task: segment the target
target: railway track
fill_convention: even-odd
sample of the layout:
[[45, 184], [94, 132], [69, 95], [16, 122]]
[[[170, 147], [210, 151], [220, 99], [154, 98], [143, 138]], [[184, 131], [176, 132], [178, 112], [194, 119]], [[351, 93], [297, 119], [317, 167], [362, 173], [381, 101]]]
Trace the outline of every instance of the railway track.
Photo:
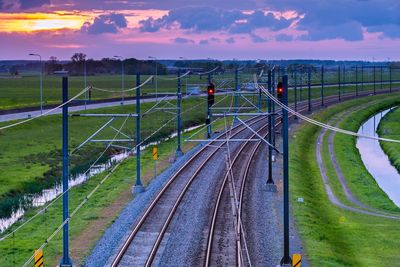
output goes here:
[[[245, 239], [241, 217], [242, 209], [242, 202], [245, 186], [251, 165], [255, 158], [257, 151], [262, 143], [257, 141], [256, 143], [246, 140], [232, 160], [227, 160], [231, 163], [223, 179], [213, 211], [213, 215], [209, 230], [204, 266], [252, 266]], [[258, 133], [262, 136], [266, 137], [268, 133], [265, 125]], [[298, 111], [303, 112], [308, 110], [308, 103], [303, 103]], [[280, 116], [275, 119], [275, 127], [279, 127], [281, 123]], [[254, 133], [250, 138], [257, 137]], [[314, 101], [314, 105], [320, 104]]]
[[[218, 196], [213, 209], [213, 215], [209, 229], [207, 243], [207, 250], [204, 263], [204, 266], [251, 266], [250, 254], [247, 246], [244, 228], [255, 226], [249, 225], [242, 221], [243, 203], [246, 182], [249, 178], [250, 169], [256, 158], [259, 149], [262, 143], [257, 141], [257, 143], [246, 141], [241, 147], [235, 157], [230, 161], [231, 165], [225, 175], [218, 192]], [[338, 96], [329, 96], [325, 98], [325, 106], [338, 103]], [[308, 103], [303, 102], [297, 112], [308, 112]], [[355, 93], [342, 94], [342, 99], [345, 100], [356, 98]], [[312, 101], [312, 109], [320, 107], [320, 100], [316, 99]], [[280, 126], [281, 122], [280, 115], [275, 120], [275, 129]], [[359, 97], [370, 95], [371, 92], [359, 93]], [[261, 135], [265, 137], [269, 133], [264, 131]], [[290, 114], [288, 118], [293, 119], [295, 116]], [[251, 138], [255, 138], [254, 133]]]
[[[178, 171], [175, 175], [171, 177], [167, 183], [157, 195], [135, 226], [117, 255], [110, 266], [132, 266], [133, 261], [135, 266], [150, 266], [154, 260], [161, 242], [174, 215], [183, 197], [196, 177], [202, 169], [207, 167], [207, 163], [220, 152], [220, 149], [226, 142], [212, 141], [210, 144], [204, 147], [199, 151], [183, 166]], [[234, 130], [232, 137], [242, 135], [249, 130], [243, 127], [238, 126]], [[253, 118], [249, 124], [256, 125], [263, 124], [265, 118]], [[222, 135], [217, 139], [222, 139]], [[140, 249], [134, 249], [140, 246]]]
[[[167, 230], [183, 198], [193, 182], [202, 170], [207, 167], [207, 163], [215, 157], [221, 157], [222, 149], [226, 145], [226, 141], [213, 141], [201, 149], [173, 175], [160, 191], [135, 225], [121, 248], [113, 260], [110, 266], [152, 266], [164, 239], [168, 235]], [[231, 145], [232, 154], [228, 154], [231, 164], [226, 173], [222, 175], [223, 179], [218, 190], [218, 195], [213, 209], [212, 218], [208, 234], [204, 266], [236, 266], [251, 265], [248, 251], [246, 247], [243, 228], [243, 222], [241, 221], [242, 201], [250, 168], [260, 146], [262, 142], [251, 142], [247, 141], [242, 145]], [[231, 135], [222, 134], [215, 139], [239, 137], [249, 139], [256, 135], [238, 124], [232, 131]], [[265, 118], [256, 117], [247, 122], [250, 126], [263, 136], [268, 135]], [[336, 95], [325, 97], [325, 106], [339, 102]], [[308, 111], [308, 102], [298, 103], [298, 112]], [[354, 99], [356, 94], [348, 93], [341, 96], [342, 100]], [[313, 99], [312, 103], [313, 109], [320, 106], [320, 99]], [[372, 94], [370, 91], [360, 92], [358, 97]], [[277, 128], [280, 124], [280, 117], [276, 116], [275, 124]], [[224, 242], [224, 237], [220, 237], [223, 232], [229, 242]], [[233, 256], [224, 257], [228, 254]]]

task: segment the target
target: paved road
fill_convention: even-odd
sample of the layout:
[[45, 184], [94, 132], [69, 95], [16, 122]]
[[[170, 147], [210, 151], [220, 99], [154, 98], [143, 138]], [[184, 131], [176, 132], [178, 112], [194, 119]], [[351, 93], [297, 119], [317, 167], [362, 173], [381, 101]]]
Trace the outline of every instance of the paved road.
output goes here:
[[[34, 117], [40, 115], [40, 110], [34, 110], [36, 111], [19, 112], [8, 114], [0, 115], [0, 122], [4, 122], [9, 121], [29, 118], [30, 116]], [[68, 110], [72, 112], [77, 111], [81, 111], [86, 109], [89, 110], [109, 107], [113, 107], [121, 105], [121, 101], [115, 101], [113, 102], [97, 103], [86, 105], [82, 105], [70, 107]], [[148, 98], [140, 101], [143, 103], [153, 102], [157, 99], [153, 98]], [[135, 100], [128, 100], [124, 101], [124, 105], [130, 105], [135, 104]], [[351, 85], [355, 86], [355, 83], [351, 82], [341, 83], [341, 87]], [[59, 109], [46, 115], [52, 115], [61, 113], [61, 109]], [[169, 96], [164, 100], [172, 100], [176, 98], [176, 96]], [[337, 84], [326, 84], [325, 87], [333, 87], [337, 86]], [[305, 82], [303, 85], [303, 90], [307, 90], [307, 85]], [[310, 87], [315, 88], [322, 86], [314, 84]], [[368, 82], [364, 82], [364, 85], [371, 85], [374, 83]], [[205, 96], [205, 94], [200, 94], [202, 95], [190, 96], [188, 97], [192, 97]], [[399, 81], [393, 81], [392, 84], [399, 83]], [[379, 87], [380, 81], [375, 84]], [[295, 89], [293, 87], [289, 87], [289, 90]], [[44, 109], [43, 112], [50, 110], [51, 109]], [[383, 82], [383, 84], [387, 84], [390, 82]], [[296, 87], [300, 88], [299, 83]], [[217, 95], [224, 94], [222, 93], [217, 93]], [[162, 99], [161, 95], [158, 99]], [[358, 84], [361, 86], [361, 83]], [[183, 97], [187, 98], [188, 96]]]
[[[0, 115], [0, 122], [12, 121], [13, 120], [26, 119], [30, 117], [35, 117], [41, 115], [40, 109], [34, 111], [20, 112], [8, 114]], [[121, 106], [121, 101], [115, 101], [113, 102], [96, 103], [85, 105], [81, 105], [69, 107], [70, 112], [86, 110], [90, 110], [102, 108]], [[141, 103], [155, 102], [157, 100], [154, 98], [141, 99]], [[158, 101], [162, 99], [165, 100], [172, 100], [176, 99], [176, 96], [170, 96], [166, 97], [158, 97]], [[61, 108], [53, 111], [45, 116], [57, 114], [61, 114], [62, 110]], [[136, 100], [128, 100], [124, 101], [124, 105], [132, 105], [136, 103]], [[50, 108], [48, 109], [44, 109], [43, 112], [44, 113], [47, 111], [51, 110]], [[189, 97], [205, 96], [203, 95], [198, 95], [196, 96], [191, 96]], [[186, 96], [182, 98], [187, 98], [190, 96]]]

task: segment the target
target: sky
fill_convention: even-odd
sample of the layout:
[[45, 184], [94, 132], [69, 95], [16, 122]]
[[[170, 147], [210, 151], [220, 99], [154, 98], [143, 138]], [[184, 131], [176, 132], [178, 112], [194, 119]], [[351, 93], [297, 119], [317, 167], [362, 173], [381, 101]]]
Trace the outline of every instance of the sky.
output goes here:
[[97, 59], [116, 56], [143, 59], [151, 57], [159, 59], [262, 59], [319, 59], [379, 61], [400, 60], [400, 0], [203, 0], [11, 0], [0, 0], [0, 60], [33, 59], [28, 53], [38, 53], [45, 60], [52, 56], [62, 59], [69, 59], [73, 53], [82, 52], [89, 58]]

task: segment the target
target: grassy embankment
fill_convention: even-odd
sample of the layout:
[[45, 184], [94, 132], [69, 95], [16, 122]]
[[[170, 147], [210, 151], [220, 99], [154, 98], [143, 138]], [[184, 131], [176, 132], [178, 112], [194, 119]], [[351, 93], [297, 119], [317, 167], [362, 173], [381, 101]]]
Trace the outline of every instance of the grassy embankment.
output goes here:
[[[378, 127], [378, 133], [380, 137], [388, 138], [393, 139], [400, 140], [400, 109], [396, 108], [388, 113], [381, 121]], [[380, 142], [381, 146], [385, 152], [388, 156], [393, 166], [395, 166], [400, 174], [400, 144], [396, 143]]]
[[[134, 180], [135, 169], [136, 169], [134, 156], [125, 161], [121, 165], [89, 200], [71, 221], [72, 254], [76, 263], [80, 262], [101, 235], [106, 227], [111, 224], [125, 204], [132, 199], [130, 191]], [[44, 146], [48, 151], [59, 150], [60, 142], [59, 116], [51, 116], [34, 123], [39, 125], [22, 126], [10, 132], [4, 132], [2, 136], [12, 138], [3, 144], [9, 149], [3, 156], [11, 154], [16, 158], [7, 161], [10, 166], [15, 165], [23, 172], [13, 177], [21, 177], [18, 184], [12, 184], [8, 186], [9, 176], [3, 176], [2, 183], [12, 191], [27, 183], [26, 177], [33, 172], [32, 177], [43, 172], [48, 166], [41, 166], [40, 160], [36, 162], [24, 163], [19, 167], [17, 159], [22, 156], [17, 153], [42, 153]], [[61, 222], [61, 202], [59, 199], [47, 212], [39, 216], [11, 237], [0, 243], [0, 266], [21, 265], [33, 253], [32, 249], [36, 248], [45, 241], [47, 236], [52, 233]], [[108, 172], [92, 177], [88, 182], [71, 190], [70, 201], [71, 211], [76, 208], [79, 204], [107, 173]], [[71, 144], [77, 145], [84, 137], [86, 132], [92, 132], [94, 126], [101, 124], [97, 119], [93, 124], [88, 121], [74, 118], [71, 122]], [[58, 234], [45, 249], [46, 264], [52, 266], [56, 264], [61, 252], [61, 234]], [[168, 159], [174, 154], [176, 147], [176, 139], [172, 139], [159, 145], [160, 160], [159, 165], [159, 172], [169, 165]], [[151, 181], [153, 174], [153, 162], [149, 148], [143, 152], [142, 161], [143, 178], [145, 185]], [[202, 123], [205, 115], [197, 108], [183, 117], [185, 126]], [[150, 120], [142, 125], [146, 134], [154, 130], [157, 125], [154, 120]], [[185, 100], [183, 107], [183, 112], [193, 106], [197, 100]], [[31, 218], [39, 209], [30, 209], [24, 219]], [[175, 121], [162, 134], [167, 135], [175, 129]], [[29, 145], [26, 149], [21, 138], [29, 134]], [[105, 110], [110, 113], [121, 111], [125, 107], [119, 107]], [[184, 143], [183, 149], [186, 151], [193, 147], [194, 143]], [[214, 129], [223, 127], [223, 120], [215, 124]], [[14, 146], [9, 147], [8, 142], [14, 142]], [[44, 140], [43, 133], [50, 133]], [[202, 137], [205, 132], [201, 132], [197, 137]], [[106, 111], [103, 109], [95, 111], [100, 113]], [[21, 222], [14, 224], [13, 229], [18, 226]], [[225, 104], [231, 103], [229, 98]], [[157, 139], [164, 135], [156, 135]], [[129, 129], [135, 128], [130, 124]], [[192, 133], [185, 133], [186, 137]], [[57, 165], [59, 160], [54, 159]], [[11, 166], [8, 171], [12, 172]], [[25, 168], [21, 166], [26, 164]], [[143, 134], [143, 138], [147, 135]]]
[[[400, 241], [399, 225], [398, 221], [360, 214], [338, 208], [330, 203], [327, 197], [317, 163], [315, 154], [316, 142], [320, 129], [314, 125], [304, 124], [296, 132], [291, 144], [290, 166], [292, 211], [301, 236], [305, 243], [307, 256], [313, 266], [382, 266], [391, 265], [400, 260], [400, 256], [397, 252]], [[351, 189], [356, 196], [366, 204], [383, 210], [399, 212], [399, 210], [379, 188], [373, 179], [368, 174], [355, 147], [355, 138], [338, 134], [334, 141], [337, 159]], [[313, 115], [315, 119], [326, 122], [342, 111], [357, 105], [367, 105], [375, 99], [383, 99], [380, 103], [356, 113], [341, 123], [340, 127], [350, 130], [357, 130], [360, 124], [372, 114], [383, 108], [400, 102], [400, 96], [396, 93], [396, 97], [390, 96], [383, 96], [369, 97], [340, 104]], [[332, 169], [328, 170], [330, 182], [336, 195], [343, 199], [343, 193], [339, 194], [342, 190]], [[305, 203], [296, 202], [298, 197], [304, 197]], [[323, 150], [324, 159], [328, 158], [326, 146]]]

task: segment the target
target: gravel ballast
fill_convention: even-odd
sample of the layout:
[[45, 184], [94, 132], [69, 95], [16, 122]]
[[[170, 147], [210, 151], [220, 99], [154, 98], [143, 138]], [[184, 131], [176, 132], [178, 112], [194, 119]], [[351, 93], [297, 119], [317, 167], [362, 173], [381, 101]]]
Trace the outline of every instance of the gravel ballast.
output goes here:
[[146, 191], [136, 196], [124, 209], [120, 215], [116, 220], [105, 232], [102, 238], [98, 242], [89, 256], [85, 259], [84, 266], [91, 266], [96, 267], [101, 266], [105, 266], [122, 245], [128, 235], [130, 230], [140, 216], [148, 206], [153, 199], [170, 177], [188, 160], [202, 147], [198, 145], [176, 161], [166, 170], [151, 182], [146, 189]]

